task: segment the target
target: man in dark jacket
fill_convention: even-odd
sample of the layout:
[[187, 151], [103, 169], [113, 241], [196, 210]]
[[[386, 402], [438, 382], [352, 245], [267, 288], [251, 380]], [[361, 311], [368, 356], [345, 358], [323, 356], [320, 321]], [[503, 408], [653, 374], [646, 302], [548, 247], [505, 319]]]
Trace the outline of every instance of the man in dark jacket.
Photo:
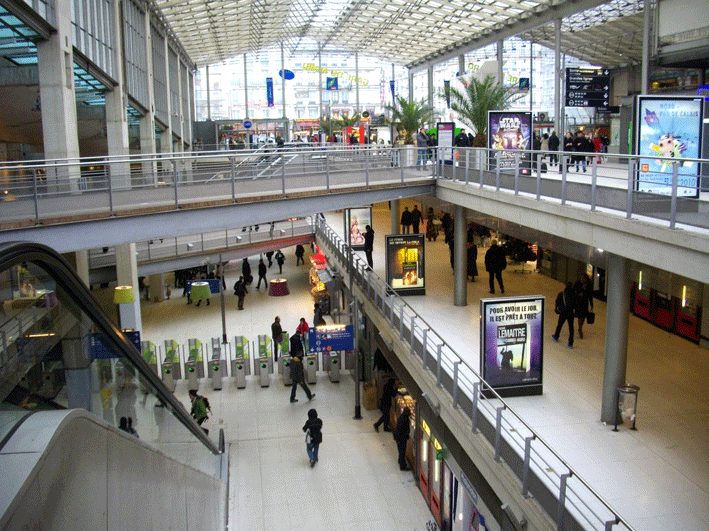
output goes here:
[[268, 262], [268, 268], [272, 267], [274, 251], [271, 250], [266, 253], [266, 255]]
[[501, 274], [504, 269], [506, 269], [507, 262], [504, 252], [501, 247], [498, 246], [496, 239], [491, 241], [491, 246], [486, 253], [485, 258], [485, 262], [486, 270], [489, 274], [489, 285], [491, 294], [495, 294], [494, 279], [496, 277], [502, 294], [504, 294], [504, 287]]
[[248, 261], [248, 257], [243, 259], [242, 268], [242, 275], [244, 279], [244, 281], [246, 285], [250, 285], [253, 280], [253, 278], [251, 274], [251, 267]]
[[318, 461], [318, 454], [319, 446], [322, 441], [322, 428], [323, 424], [322, 420], [318, 418], [316, 409], [310, 409], [308, 412], [308, 419], [303, 427], [303, 431], [309, 434], [308, 441], [306, 445], [308, 455], [310, 459], [311, 469]]
[[455, 136], [454, 141], [455, 148], [456, 147], [469, 147], [468, 142], [468, 137], [466, 133], [464, 128], [461, 128], [459, 133]]
[[402, 213], [400, 221], [402, 228], [402, 234], [409, 234], [411, 225], [413, 221], [411, 213], [406, 206], [405, 209]]
[[418, 205], [414, 205], [413, 211], [411, 213], [411, 219], [413, 227], [413, 233], [418, 235], [419, 231], [419, 226], [422, 221], [422, 215], [419, 209], [418, 210]]
[[262, 258], [261, 260], [260, 258], [258, 268], [258, 273], [259, 277], [257, 285], [257, 289], [260, 289], [261, 281], [263, 280], [266, 289], [268, 287], [268, 283], [266, 278], [267, 268]]
[[248, 292], [244, 283], [243, 276], [240, 276], [238, 281], [234, 284], [234, 293], [238, 298], [238, 309], [243, 311], [243, 307], [245, 296]]
[[366, 229], [364, 235], [364, 249], [368, 264], [370, 270], [373, 266], [373, 261], [372, 257], [374, 236], [374, 232], [370, 225], [366, 225]]
[[562, 299], [555, 303], [555, 309], [559, 314], [556, 330], [552, 337], [554, 341], [558, 342], [561, 330], [563, 326], [564, 322], [568, 322], [569, 332], [568, 348], [573, 348], [574, 336], [574, 323], [575, 309], [578, 305], [572, 282], [567, 282], [565, 289], [558, 295]]
[[548, 143], [548, 147], [550, 154], [550, 165], [558, 164], [558, 156], [555, 151], [558, 151], [560, 143], [559, 139], [554, 130], [551, 134]]
[[295, 253], [297, 259], [296, 264], [297, 267], [300, 263], [304, 263], [304, 253], [305, 251], [303, 245], [299, 244], [296, 246]]
[[394, 431], [393, 436], [397, 444], [398, 452], [398, 458], [400, 470], [405, 471], [410, 469], [407, 464], [406, 457], [406, 450], [407, 440], [409, 439], [410, 421], [411, 412], [409, 408], [405, 407], [398, 420]]
[[274, 361], [278, 361], [278, 350], [279, 346], [283, 340], [283, 333], [282, 328], [280, 324], [280, 317], [276, 316], [274, 321], [271, 326], [272, 337], [274, 345]]
[[292, 359], [290, 366], [290, 374], [292, 382], [290, 401], [292, 403], [299, 401], [295, 398], [297, 385], [300, 384], [307, 396], [309, 401], [316, 396], [314, 392], [312, 394], [305, 381], [302, 359], [304, 352], [300, 330], [296, 330], [295, 334], [290, 339], [290, 347]]
[[382, 397], [379, 404], [379, 407], [382, 412], [381, 417], [373, 424], [374, 428], [378, 433], [380, 424], [384, 424], [384, 431], [392, 432], [392, 430], [389, 425], [390, 411], [392, 403], [392, 400], [397, 394], [394, 378], [389, 378], [385, 385], [384, 385]]
[[559, 167], [559, 173], [563, 173], [563, 168], [566, 164], [567, 168], [573, 160], [569, 155], [574, 152], [574, 139], [571, 132], [567, 132], [564, 138], [563, 143], [563, 148], [564, 154], [561, 163]]
[[575, 154], [574, 159], [576, 172], [580, 171], [579, 170], [579, 162], [582, 166], [583, 172], [587, 172], [586, 165], [586, 158], [585, 153], [589, 151], [587, 144], [587, 140], [582, 131], [578, 131], [573, 141], [573, 146]]

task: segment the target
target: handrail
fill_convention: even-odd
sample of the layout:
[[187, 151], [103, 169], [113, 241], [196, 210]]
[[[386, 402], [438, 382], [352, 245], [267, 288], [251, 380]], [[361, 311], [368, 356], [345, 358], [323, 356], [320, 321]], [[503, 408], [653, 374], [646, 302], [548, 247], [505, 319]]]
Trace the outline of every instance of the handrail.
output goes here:
[[0, 244], [0, 272], [23, 262], [32, 262], [42, 267], [65, 292], [70, 294], [74, 303], [91, 319], [98, 330], [103, 334], [110, 345], [131, 361], [144, 379], [148, 381], [163, 404], [167, 405], [184, 426], [205, 446], [215, 455], [219, 454], [219, 448], [207, 436], [202, 429], [186, 411], [181, 404], [118, 328], [96, 301], [77, 274], [63, 257], [50, 248], [41, 244], [24, 242]]
[[[367, 274], [376, 284], [385, 286], [387, 291], [387, 297], [391, 297], [392, 313], [395, 301], [401, 304], [399, 317], [403, 316], [403, 308], [405, 308], [432, 333], [440, 340], [442, 346], [446, 346], [456, 358], [453, 364], [462, 364], [471, 372], [485, 391], [493, 395], [492, 399], [499, 400], [502, 408], [511, 413], [520, 424], [532, 434], [533, 439], [537, 441], [567, 470], [571, 477], [575, 477], [614, 517], [616, 521], [613, 525], [621, 523], [627, 527], [629, 531], [634, 531], [633, 527], [615, 511], [611, 505], [563, 458], [553, 449], [551, 445], [528, 424], [465, 360], [458, 355], [455, 351], [439, 334], [435, 333], [434, 328], [422, 317], [399, 295], [394, 291], [372, 270], [365, 271], [366, 264], [362, 261], [360, 257], [352, 253], [352, 262], [347, 263], [347, 253], [342, 251], [346, 246], [345, 242], [322, 220], [317, 219], [316, 224], [316, 233], [326, 240], [336, 252], [337, 258], [343, 268], [352, 267], [359, 276], [363, 293], [374, 302], [375, 307], [379, 307], [376, 302], [378, 290], [375, 286], [373, 299], [370, 293], [371, 289], [368, 285]], [[405, 327], [413, 337], [414, 332], [408, 327], [405, 319], [400, 319], [400, 326]], [[382, 300], [382, 313], [387, 305]], [[473, 393], [478, 393], [475, 383]], [[355, 281], [355, 274], [348, 277]], [[580, 495], [579, 500], [586, 505]], [[428, 371], [428, 367], [424, 364], [424, 369]], [[475, 397], [467, 397], [472, 401]], [[343, 279], [349, 276], [343, 274]], [[428, 338], [429, 344], [432, 338]]]

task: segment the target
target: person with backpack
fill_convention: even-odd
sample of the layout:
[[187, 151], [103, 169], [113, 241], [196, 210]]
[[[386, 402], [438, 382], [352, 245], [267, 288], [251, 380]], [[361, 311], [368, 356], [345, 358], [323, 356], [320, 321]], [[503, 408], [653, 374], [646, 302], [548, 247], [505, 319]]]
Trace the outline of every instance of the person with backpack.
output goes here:
[[306, 434], [306, 447], [308, 456], [309, 456], [311, 469], [313, 468], [318, 460], [318, 454], [319, 446], [322, 441], [322, 428], [323, 424], [322, 420], [318, 418], [316, 409], [313, 408], [308, 411], [308, 419], [302, 429]]
[[[206, 397], [201, 396], [197, 394], [197, 390], [191, 389], [193, 390], [189, 390], [189, 397], [192, 404], [190, 413], [200, 427], [208, 419], [207, 410], [211, 412], [211, 408]], [[209, 430], [202, 428], [208, 436]]]
[[558, 342], [561, 330], [565, 322], [568, 322], [569, 332], [568, 348], [573, 348], [574, 338], [574, 325], [575, 309], [577, 306], [577, 301], [572, 282], [567, 282], [564, 290], [558, 294], [555, 303], [555, 311], [559, 316], [555, 332], [551, 338], [556, 342]]
[[285, 261], [285, 257], [279, 248], [276, 253], [275, 255], [275, 259], [279, 267], [279, 274], [282, 274], [282, 268]]

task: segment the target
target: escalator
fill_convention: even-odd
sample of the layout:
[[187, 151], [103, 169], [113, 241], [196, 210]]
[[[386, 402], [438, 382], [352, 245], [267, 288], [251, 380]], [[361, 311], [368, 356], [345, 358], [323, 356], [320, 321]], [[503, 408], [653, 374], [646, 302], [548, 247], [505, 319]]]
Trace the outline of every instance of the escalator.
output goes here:
[[[208, 437], [148, 365], [127, 334], [118, 329], [62, 256], [47, 247], [30, 243], [0, 244], [0, 467], [7, 471], [0, 494], [0, 529], [137, 529], [160, 528], [203, 529], [206, 509], [210, 529], [225, 526], [227, 471], [222, 432], [217, 443]], [[199, 525], [189, 522], [191, 513], [201, 515]]]

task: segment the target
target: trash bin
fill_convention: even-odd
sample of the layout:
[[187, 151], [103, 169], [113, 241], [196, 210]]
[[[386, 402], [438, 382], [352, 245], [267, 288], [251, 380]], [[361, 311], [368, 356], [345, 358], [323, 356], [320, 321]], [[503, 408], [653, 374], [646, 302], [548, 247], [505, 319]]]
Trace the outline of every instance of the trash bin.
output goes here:
[[212, 357], [208, 367], [212, 382], [212, 386], [214, 390], [222, 390], [222, 378], [226, 376], [226, 360], [223, 359], [222, 352], [221, 343], [219, 338], [212, 338]]
[[626, 385], [617, 387], [616, 399], [617, 397], [617, 412], [615, 425], [613, 431], [618, 431], [618, 423], [630, 422], [632, 423], [631, 430], [636, 430], [635, 423], [636, 423], [637, 403], [637, 398], [639, 386], [626, 384]]
[[309, 385], [316, 384], [316, 374], [318, 366], [317, 361], [317, 355], [307, 355], [303, 361], [304, 365], [305, 379]]
[[283, 377], [283, 381], [284, 385], [288, 386], [292, 385], [292, 380], [290, 372], [290, 367], [292, 360], [292, 356], [288, 355], [282, 355], [279, 359], [278, 363], [279, 365], [279, 373], [281, 373]]

